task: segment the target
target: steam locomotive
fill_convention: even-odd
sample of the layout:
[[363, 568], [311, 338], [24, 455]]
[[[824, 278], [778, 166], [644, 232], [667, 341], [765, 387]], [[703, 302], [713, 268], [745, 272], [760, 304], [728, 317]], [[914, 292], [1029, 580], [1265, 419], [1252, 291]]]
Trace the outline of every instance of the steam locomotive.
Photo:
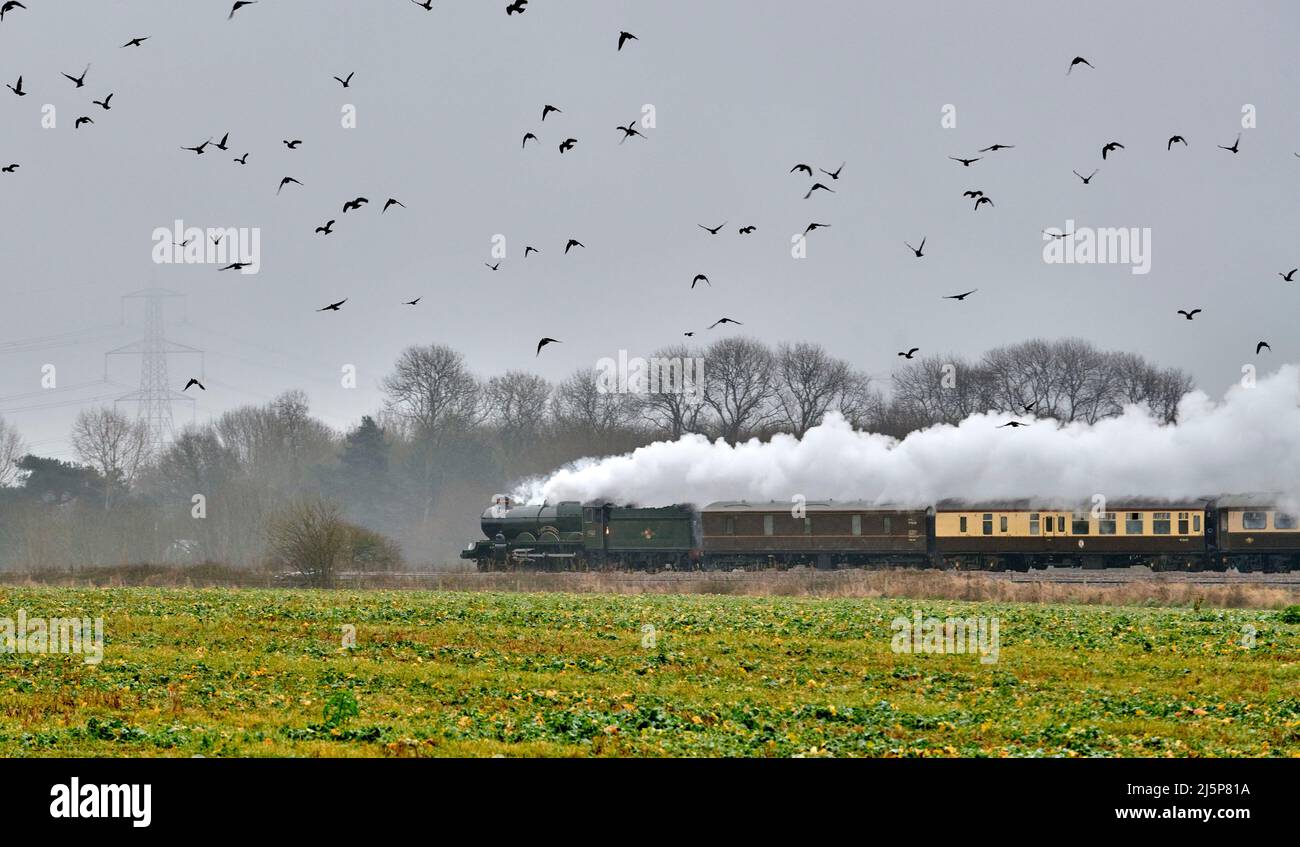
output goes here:
[[861, 501], [773, 502], [721, 501], [697, 509], [687, 504], [656, 508], [617, 505], [606, 501], [523, 505], [499, 494], [480, 518], [484, 539], [471, 542], [460, 555], [484, 571], [688, 570], [780, 569], [801, 566], [825, 569], [906, 567], [975, 570], [1025, 570], [1055, 566], [1097, 568], [1145, 565], [1155, 570], [1203, 570], [1278, 571], [1300, 570], [1300, 521], [1278, 495], [1248, 494], [1186, 500], [1133, 499], [1074, 507], [1030, 500], [976, 501], [944, 500], [925, 508], [884, 506]]

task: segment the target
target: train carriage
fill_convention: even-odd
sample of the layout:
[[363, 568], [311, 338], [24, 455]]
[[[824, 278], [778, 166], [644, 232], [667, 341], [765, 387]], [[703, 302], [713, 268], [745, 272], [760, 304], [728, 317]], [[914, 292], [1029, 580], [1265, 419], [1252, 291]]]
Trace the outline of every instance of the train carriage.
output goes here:
[[1279, 495], [1246, 494], [1222, 496], [1214, 504], [1217, 511], [1219, 560], [1222, 567], [1241, 570], [1282, 571], [1300, 568], [1300, 509], [1297, 504], [1281, 505], [1286, 499]]

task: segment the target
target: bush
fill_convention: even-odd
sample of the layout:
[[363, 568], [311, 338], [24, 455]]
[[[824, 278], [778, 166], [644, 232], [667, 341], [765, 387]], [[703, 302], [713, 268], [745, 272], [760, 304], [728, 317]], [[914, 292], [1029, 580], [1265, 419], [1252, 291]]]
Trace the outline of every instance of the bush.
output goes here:
[[1280, 619], [1283, 623], [1294, 624], [1300, 624], [1300, 605], [1293, 605], [1284, 609], [1280, 614]]
[[400, 551], [396, 544], [382, 535], [343, 520], [341, 507], [320, 497], [295, 502], [273, 516], [268, 522], [267, 537], [273, 568], [301, 577], [308, 584], [319, 587], [332, 587], [340, 570], [349, 569], [369, 571], [399, 569], [403, 562]]

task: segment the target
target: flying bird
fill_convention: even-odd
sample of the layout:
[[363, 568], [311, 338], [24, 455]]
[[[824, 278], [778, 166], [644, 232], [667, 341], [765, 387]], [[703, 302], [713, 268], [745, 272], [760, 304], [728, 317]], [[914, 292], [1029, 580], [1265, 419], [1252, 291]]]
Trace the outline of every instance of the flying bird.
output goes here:
[[27, 9], [27, 7], [17, 0], [7, 0], [0, 7], [0, 21], [2, 21], [5, 14], [16, 9]]
[[726, 225], [726, 221], [725, 223], [714, 228], [711, 228], [704, 225], [697, 225], [698, 227], [707, 231], [712, 235], [717, 236], [722, 229]]
[[813, 231], [817, 229], [824, 228], [828, 228], [832, 225], [830, 225], [814, 222], [809, 224], [804, 233], [805, 236]]
[[961, 294], [945, 296], [940, 299], [953, 299], [957, 301], [962, 301], [969, 296], [979, 290], [978, 289], [974, 289]]
[[986, 203], [993, 207], [993, 201], [988, 196], [982, 196], [975, 200], [974, 210], [978, 210], [981, 204]]
[[1026, 427], [1030, 425], [1017, 421], [1012, 420], [996, 428], [1012, 427], [1013, 428]]
[[521, 14], [525, 12], [528, 0], [516, 0], [505, 7], [506, 15], [510, 16], [517, 13]]
[[247, 152], [240, 157], [231, 160], [242, 165], [247, 165], [247, 159], [249, 154]]
[[1232, 146], [1216, 145], [1221, 149], [1229, 151], [1235, 154], [1239, 153], [1239, 144], [1241, 136], [1239, 132], [1238, 135]]
[[1187, 143], [1184, 137], [1180, 135], [1173, 135], [1168, 139], [1167, 146], [1167, 151], [1172, 149], [1172, 143], [1180, 143], [1187, 147]]
[[824, 190], [832, 193], [836, 193], [834, 190], [819, 182], [813, 185], [806, 194], [804, 199], [809, 199], [815, 190]]
[[88, 72], [90, 65], [88, 64], [82, 75], [79, 77], [74, 77], [65, 73], [61, 74], [64, 76], [75, 84], [75, 88], [80, 88], [84, 87], [84, 79]]
[[358, 197], [351, 201], [345, 202], [342, 210], [345, 215], [350, 210], [359, 210], [361, 207], [369, 202], [367, 198], [363, 197]]
[[198, 155], [202, 155], [204, 152], [206, 147], [211, 143], [211, 138], [201, 144], [193, 147], [183, 147], [180, 149], [194, 152]]
[[530, 246], [525, 246], [524, 255], [525, 260], [530, 253], [539, 253], [541, 252], [534, 247]]
[[[235, 13], [240, 9], [246, 6], [255, 4], [258, 0], [238, 0], [233, 5], [231, 10], [228, 16], [228, 20], [232, 19]], [[433, 0], [429, 0], [430, 4]]]
[[711, 283], [706, 275], [702, 274], [697, 274], [694, 278], [691, 285], [692, 290], [695, 288], [698, 282], [703, 281], [711, 287]]
[[241, 270], [249, 265], [246, 263], [235, 262], [219, 269], [219, 271], [234, 270]]
[[833, 172], [818, 168], [821, 172], [829, 176], [834, 180], [838, 180], [839, 176], [843, 169], [846, 163], [842, 163], [840, 167]]
[[147, 36], [145, 37], [136, 37], [121, 46], [122, 48], [142, 46], [143, 42], [151, 38]]
[[925, 245], [926, 239], [924, 236], [918, 247], [914, 247], [907, 242], [904, 242], [907, 247], [914, 253], [917, 258], [923, 257], [923, 249]]
[[328, 305], [315, 311], [321, 312], [326, 311], [339, 311], [341, 306], [346, 303], [348, 298], [344, 298], [344, 299]]
[[314, 232], [328, 235], [333, 233], [333, 225], [335, 224], [335, 220], [331, 219], [324, 225], [315, 229]]
[[433, 0], [425, 0], [425, 2], [420, 2], [420, 0], [412, 0], [412, 2], [419, 6], [427, 11], [432, 11], [433, 7]]
[[625, 43], [630, 40], [639, 40], [636, 36], [628, 32], [624, 31], [620, 33], [618, 41], [618, 51], [621, 51]]
[[541, 120], [544, 122], [549, 113], [563, 113], [562, 110], [549, 104], [545, 104], [543, 110]]
[[405, 301], [404, 304], [410, 306], [416, 306], [420, 301], [423, 297], [418, 297], [411, 301]]
[[576, 246], [585, 249], [585, 244], [583, 244], [579, 241], [571, 238], [567, 241], [564, 253], [567, 255], [571, 248]]
[[727, 323], [739, 325], [744, 325], [740, 322], [726, 317], [721, 318], [707, 328], [711, 329], [721, 324], [725, 324]]
[[1178, 314], [1184, 315], [1186, 319], [1190, 321], [1194, 319], [1194, 316], [1203, 310], [1199, 308], [1195, 308], [1189, 312], [1184, 310], [1178, 310]]
[[1095, 69], [1088, 60], [1080, 56], [1076, 56], [1071, 62], [1069, 67], [1067, 70], [1067, 75], [1070, 74], [1075, 66], [1081, 64], [1088, 66], [1090, 68]]
[[395, 205], [405, 209], [406, 208], [403, 203], [394, 198], [389, 198], [381, 211], [381, 214], [385, 213], [390, 207]]
[[1300, 268], [1293, 268], [1288, 272], [1284, 274], [1284, 273], [1279, 272], [1279, 276], [1280, 276], [1287, 282], [1295, 282], [1294, 277], [1297, 272]]
[[969, 190], [964, 192], [963, 191], [963, 196], [974, 199], [984, 195], [984, 192], [981, 190]]
[[81, 116], [75, 121], [74, 125], [74, 129], [78, 129], [84, 124], [94, 124], [94, 120], [89, 117], [85, 116]]
[[573, 148], [576, 144], [578, 140], [575, 138], [568, 138], [558, 146], [561, 154], [562, 154]]
[[1090, 183], [1091, 179], [1095, 176], [1099, 169], [1095, 169], [1089, 176], [1085, 177], [1077, 171], [1071, 171], [1082, 180], [1082, 183], [1086, 185]]
[[1126, 149], [1123, 144], [1116, 142], [1110, 142], [1102, 147], [1102, 157], [1104, 161], [1107, 157], [1109, 152], [1112, 152], [1117, 149]]
[[742, 227], [738, 230], [739, 234], [746, 235], [751, 234], [756, 231], [757, 227], [752, 225], [747, 225], [749, 226]]
[[1268, 349], [1271, 353], [1271, 346], [1265, 341], [1259, 341], [1255, 349], [1256, 356], [1260, 353], [1262, 349]]
[[194, 378], [190, 378], [183, 389], [183, 391], [187, 391], [190, 387], [197, 386], [201, 390], [206, 391], [206, 387], [198, 380]]
[[995, 152], [1004, 149], [1013, 149], [1015, 145], [1007, 145], [996, 143], [988, 147], [982, 149], [978, 151], [983, 153], [990, 152]]
[[229, 150], [227, 144], [229, 136], [229, 132], [226, 132], [220, 141], [215, 143], [214, 147], [223, 151]]
[[538, 140], [537, 136], [531, 132], [527, 132], [523, 137], [521, 148], [526, 148], [526, 145], [529, 140], [539, 141]]
[[494, 271], [498, 271], [501, 263], [497, 262], [496, 264], [491, 264], [485, 263], [485, 266]]
[[15, 163], [0, 168], [0, 172], [9, 173], [13, 173], [21, 166]]
[[903, 357], [907, 359], [912, 359], [915, 353], [919, 351], [919, 347], [914, 347], [905, 352], [898, 352], [897, 356]]
[[92, 100], [92, 105], [97, 105], [106, 110], [111, 110], [110, 102], [114, 95], [115, 94], [111, 93], [102, 101], [96, 100]]
[[286, 175], [280, 182], [277, 191], [277, 197], [286, 185], [291, 184], [303, 185], [300, 181], [295, 178]]
[[18, 96], [26, 96], [28, 93], [22, 90], [23, 78], [19, 76], [15, 85], [10, 85], [6, 84], [6, 87]]
[[536, 356], [540, 355], [541, 349], [548, 344], [553, 343], [562, 343], [561, 341], [548, 337], [543, 337], [538, 343], [535, 355]]
[[339, 81], [343, 88], [349, 88], [351, 80], [353, 77], [355, 72], [350, 72], [346, 78], [341, 78], [337, 76], [332, 77], [336, 80]]
[[289, 149], [293, 150], [297, 148], [302, 142], [299, 138], [294, 140], [283, 140], [282, 143]]
[[620, 145], [633, 136], [639, 136], [644, 139], [646, 137], [635, 128], [636, 121], [635, 120], [625, 127], [621, 125], [615, 128], [623, 133], [623, 137], [620, 142]]
[[1035, 400], [1027, 404], [1022, 404], [1022, 409], [1027, 413], [1031, 412], [1038, 402], [1039, 401]]
[[806, 173], [810, 177], [814, 176], [811, 166], [804, 164], [796, 164], [789, 172], [793, 173], [801, 171]]
[[695, 333], [694, 331], [687, 331], [682, 334], [686, 337], [694, 337]]
[[954, 157], [949, 156], [948, 158], [954, 161], [960, 162], [964, 166], [969, 167], [973, 163], [980, 160], [982, 157], [971, 158], [969, 159]]

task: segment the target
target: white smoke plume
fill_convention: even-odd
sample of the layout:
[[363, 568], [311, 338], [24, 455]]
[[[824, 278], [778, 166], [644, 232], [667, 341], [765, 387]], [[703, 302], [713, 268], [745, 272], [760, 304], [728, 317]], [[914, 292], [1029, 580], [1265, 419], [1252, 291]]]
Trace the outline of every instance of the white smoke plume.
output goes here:
[[550, 475], [524, 483], [514, 495], [522, 502], [601, 499], [647, 506], [734, 500], [789, 502], [796, 495], [816, 499], [860, 499], [880, 504], [927, 505], [944, 498], [983, 499], [1034, 497], [1048, 502], [1079, 503], [1095, 497], [1202, 498], [1228, 493], [1279, 492], [1293, 505], [1300, 497], [1300, 366], [1287, 365], [1248, 388], [1237, 384], [1217, 403], [1199, 390], [1189, 393], [1180, 402], [1177, 425], [1166, 425], [1138, 405], [1093, 425], [1024, 418], [1028, 428], [996, 428], [1012, 418], [1004, 413], [975, 414], [957, 425], [937, 425], [899, 439], [855, 430], [840, 417], [834, 415], [799, 439], [786, 435], [734, 445], [691, 434], [673, 442], [657, 442], [621, 456], [581, 460]]

